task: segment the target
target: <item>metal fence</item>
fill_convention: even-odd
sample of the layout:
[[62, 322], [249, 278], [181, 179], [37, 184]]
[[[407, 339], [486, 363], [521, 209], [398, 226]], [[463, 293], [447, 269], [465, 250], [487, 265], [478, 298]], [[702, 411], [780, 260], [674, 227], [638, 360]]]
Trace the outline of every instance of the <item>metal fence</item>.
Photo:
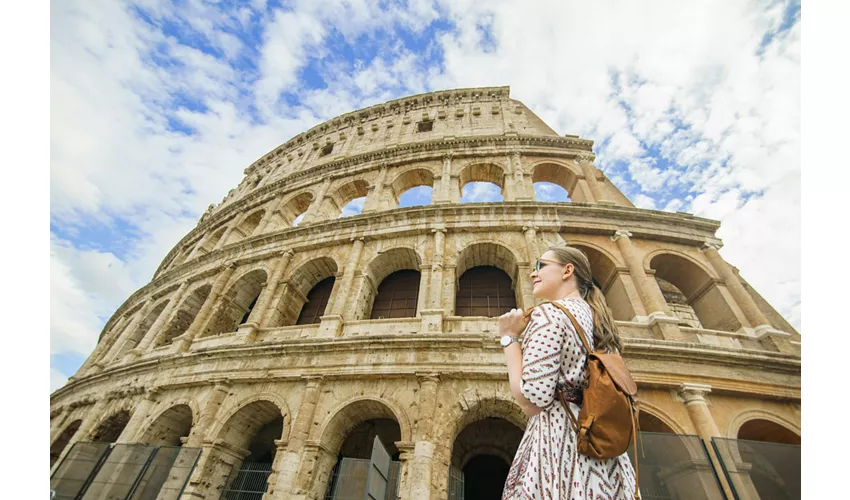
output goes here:
[[268, 487], [268, 478], [272, 471], [272, 462], [243, 462], [229, 486], [224, 490], [221, 498], [224, 500], [261, 500]]
[[801, 446], [793, 445], [743, 440], [712, 438], [712, 444], [720, 461], [736, 500], [792, 500], [801, 498]]
[[200, 448], [161, 447], [138, 444], [124, 444], [77, 442], [71, 449], [51, 477], [51, 490], [55, 491], [55, 500], [87, 500], [92, 499], [175, 500], [182, 492], [201, 452]]
[[640, 432], [637, 443], [637, 450], [630, 446], [628, 453], [633, 465], [635, 461], [635, 451], [639, 460], [640, 490], [642, 500], [726, 500], [703, 442], [698, 436], [664, 433]]
[[[365, 497], [370, 467], [370, 459], [363, 459], [343, 458], [334, 468], [324, 500], [363, 500]], [[385, 500], [395, 500], [398, 495], [398, 477], [400, 462], [391, 460]]]

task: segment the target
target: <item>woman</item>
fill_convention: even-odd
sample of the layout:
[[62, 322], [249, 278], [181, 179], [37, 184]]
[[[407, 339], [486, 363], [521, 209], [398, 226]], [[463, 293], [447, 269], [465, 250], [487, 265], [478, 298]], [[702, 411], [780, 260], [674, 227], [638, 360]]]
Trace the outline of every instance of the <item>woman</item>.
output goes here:
[[[596, 459], [579, 454], [576, 449], [576, 435], [561, 404], [556, 396], [556, 384], [563, 390], [575, 416], [580, 412], [581, 387], [586, 379], [586, 352], [573, 326], [563, 311], [551, 304], [544, 304], [535, 308], [528, 319], [519, 308], [499, 317], [499, 334], [509, 336], [501, 341], [505, 351], [512, 394], [529, 419], [504, 487], [503, 500], [528, 499], [635, 499], [635, 482], [634, 471], [627, 455], [605, 460]], [[601, 348], [619, 353], [621, 345], [618, 332], [602, 292], [593, 284], [589, 262], [583, 251], [567, 246], [550, 247], [538, 261], [531, 275], [534, 297], [562, 304], [573, 314], [583, 329], [593, 349]], [[524, 338], [517, 339], [525, 331]]]

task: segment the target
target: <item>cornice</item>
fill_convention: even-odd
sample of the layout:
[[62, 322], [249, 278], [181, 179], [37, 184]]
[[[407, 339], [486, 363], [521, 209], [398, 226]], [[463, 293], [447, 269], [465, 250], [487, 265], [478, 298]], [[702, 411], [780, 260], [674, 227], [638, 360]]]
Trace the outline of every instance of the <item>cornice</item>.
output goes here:
[[[267, 367], [253, 369], [215, 370], [199, 371], [198, 367], [204, 360], [215, 359], [218, 367], [228, 360], [253, 359], [252, 366], [261, 366], [259, 360], [298, 356], [326, 358], [330, 354], [373, 352], [425, 352], [434, 350], [459, 352], [465, 350], [496, 353], [500, 349], [491, 335], [443, 334], [426, 335], [384, 335], [331, 338], [294, 339], [253, 344], [230, 345], [194, 350], [182, 355], [143, 360], [132, 364], [112, 366], [94, 375], [71, 381], [51, 395], [51, 401], [61, 400], [66, 394], [96, 390], [98, 385], [112, 379], [136, 379], [152, 373], [194, 367], [184, 375], [176, 374], [165, 384], [157, 384], [162, 391], [177, 385], [181, 387], [208, 385], [212, 379], [226, 378], [234, 383], [261, 383], [270, 379], [300, 381], [304, 376], [322, 376], [327, 380], [344, 379], [352, 376], [386, 378], [415, 376], [424, 372], [444, 374], [448, 378], [475, 378], [472, 374], [478, 373], [487, 378], [506, 378], [503, 366], [488, 362], [468, 363], [462, 368], [455, 364], [426, 363], [408, 364], [386, 363], [353, 367], [348, 364], [290, 368]], [[632, 367], [648, 360], [664, 365], [673, 362], [742, 369], [759, 373], [770, 373], [800, 377], [801, 357], [772, 352], [637, 338], [624, 338], [624, 358]], [[745, 378], [717, 378], [711, 384], [715, 391], [746, 393], [749, 385], [763, 385], [762, 390], [776, 397], [792, 397], [800, 390], [796, 386], [783, 389], [766, 389], [777, 385], [749, 381]], [[666, 373], [634, 369], [636, 382], [665, 387], [680, 384], [683, 380]], [[704, 381], [704, 377], [685, 376], [697, 381]]]

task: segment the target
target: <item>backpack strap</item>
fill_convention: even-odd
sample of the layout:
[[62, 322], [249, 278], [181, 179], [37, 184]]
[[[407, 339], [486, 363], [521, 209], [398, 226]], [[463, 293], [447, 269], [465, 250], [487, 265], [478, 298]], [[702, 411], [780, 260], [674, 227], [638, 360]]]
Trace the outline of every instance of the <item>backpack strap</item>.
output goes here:
[[553, 304], [564, 312], [570, 320], [574, 328], [586, 350], [588, 354], [592, 353], [593, 351], [590, 347], [588, 342], [584, 331], [574, 316], [566, 307], [561, 304], [557, 302], [547, 301], [546, 303]]

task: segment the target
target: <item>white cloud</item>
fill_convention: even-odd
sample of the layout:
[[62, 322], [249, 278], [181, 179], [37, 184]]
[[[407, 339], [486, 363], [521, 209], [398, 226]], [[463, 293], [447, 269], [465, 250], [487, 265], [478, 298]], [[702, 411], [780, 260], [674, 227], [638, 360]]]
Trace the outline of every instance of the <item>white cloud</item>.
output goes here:
[[51, 367], [50, 374], [50, 392], [52, 393], [67, 383], [68, 377]]

